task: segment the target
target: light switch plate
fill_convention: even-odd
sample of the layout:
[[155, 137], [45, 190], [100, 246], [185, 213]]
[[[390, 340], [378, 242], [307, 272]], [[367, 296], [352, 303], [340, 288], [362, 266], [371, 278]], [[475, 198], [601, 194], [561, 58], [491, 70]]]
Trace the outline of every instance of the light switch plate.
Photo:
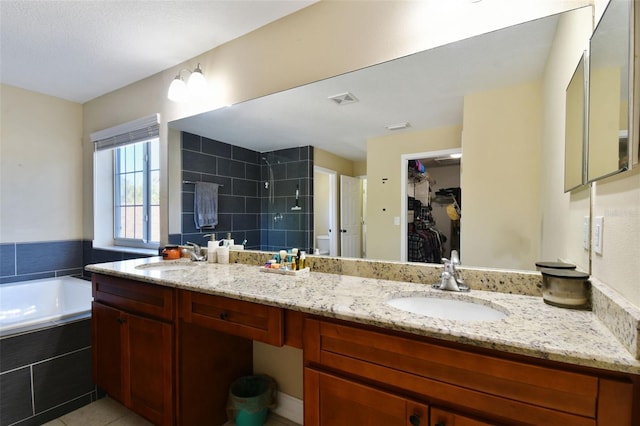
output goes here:
[[603, 216], [598, 216], [594, 218], [594, 231], [593, 238], [594, 238], [593, 242], [594, 250], [596, 254], [602, 255], [603, 249], [603, 228], [604, 220]]
[[398, 216], [394, 216], [394, 225], [399, 226], [400, 224], [400, 217]]
[[589, 220], [589, 216], [584, 216], [583, 221], [583, 226], [582, 231], [583, 231], [582, 235], [583, 239], [583, 243], [582, 245], [584, 250], [589, 250], [589, 226], [590, 228]]

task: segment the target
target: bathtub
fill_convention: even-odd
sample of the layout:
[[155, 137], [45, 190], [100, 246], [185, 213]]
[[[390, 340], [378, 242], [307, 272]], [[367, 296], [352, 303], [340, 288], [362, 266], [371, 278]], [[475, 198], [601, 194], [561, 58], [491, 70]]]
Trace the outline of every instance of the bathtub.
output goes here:
[[75, 317], [80, 318], [90, 314], [92, 297], [91, 290], [91, 282], [69, 276], [60, 277], [5, 284], [0, 285], [0, 336], [5, 336], [11, 333], [36, 328], [40, 325], [44, 326], [55, 325]]
[[53, 278], [4, 284], [0, 286], [0, 382], [13, 390], [8, 392], [0, 392], [0, 404], [2, 411], [0, 426], [19, 424], [43, 424], [92, 402], [98, 398], [98, 390], [92, 380], [91, 313], [91, 282], [71, 277]]

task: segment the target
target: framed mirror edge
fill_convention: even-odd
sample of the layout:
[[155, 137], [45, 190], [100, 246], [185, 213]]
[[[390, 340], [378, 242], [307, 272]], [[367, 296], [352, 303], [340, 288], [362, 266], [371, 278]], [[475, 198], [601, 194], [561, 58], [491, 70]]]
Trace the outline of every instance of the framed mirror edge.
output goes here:
[[[638, 153], [640, 149], [640, 136], [637, 132], [640, 128], [640, 118], [635, 116], [635, 112], [640, 110], [640, 62], [638, 58], [640, 47], [639, 35], [640, 31], [640, 8], [636, 7], [636, 0], [629, 0], [628, 23], [629, 27], [628, 40], [627, 67], [629, 67], [627, 100], [628, 104], [627, 133], [627, 159], [625, 164], [620, 164], [618, 169], [593, 177], [589, 177], [589, 146], [590, 134], [587, 130], [586, 141], [585, 170], [586, 180], [585, 184], [590, 184], [624, 172], [638, 166]], [[611, 0], [607, 5], [600, 20], [594, 29], [589, 41], [589, 59], [588, 72], [590, 76], [592, 68], [591, 63], [592, 59], [591, 50], [592, 41], [604, 17], [612, 3]], [[590, 108], [590, 97], [586, 97], [587, 112]], [[588, 111], [586, 126], [588, 130], [590, 115]], [[590, 96], [588, 87], [586, 95]], [[589, 87], [591, 80], [589, 76]]]
[[564, 189], [564, 193], [568, 193], [582, 188], [587, 184], [588, 152], [588, 113], [589, 85], [589, 44], [587, 43], [569, 82], [566, 89], [566, 102], [569, 103], [569, 94], [570, 88], [576, 77], [582, 70], [582, 92], [583, 96], [582, 109], [582, 120], [581, 127], [582, 131], [581, 156], [581, 178], [579, 183], [571, 185], [566, 182], [569, 178], [567, 155], [567, 150], [568, 138], [566, 134], [567, 119], [565, 115], [565, 158]]

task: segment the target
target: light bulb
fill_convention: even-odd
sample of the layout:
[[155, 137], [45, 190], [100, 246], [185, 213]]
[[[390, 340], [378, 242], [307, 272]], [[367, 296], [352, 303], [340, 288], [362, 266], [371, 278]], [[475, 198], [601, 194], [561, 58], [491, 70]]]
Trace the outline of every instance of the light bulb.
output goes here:
[[187, 86], [190, 94], [194, 97], [202, 97], [206, 94], [207, 86], [207, 82], [200, 68], [200, 63], [196, 68], [191, 74], [188, 80]]
[[168, 93], [168, 99], [177, 102], [187, 102], [189, 94], [187, 88], [187, 86], [178, 74], [172, 82], [169, 88]]

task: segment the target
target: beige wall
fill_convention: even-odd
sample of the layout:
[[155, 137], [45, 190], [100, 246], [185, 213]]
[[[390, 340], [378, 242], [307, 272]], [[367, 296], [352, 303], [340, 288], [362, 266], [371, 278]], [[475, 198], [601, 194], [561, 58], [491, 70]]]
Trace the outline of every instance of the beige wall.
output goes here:
[[354, 162], [324, 150], [314, 147], [314, 165], [317, 166], [336, 171], [338, 175], [354, 176]]
[[566, 88], [585, 48], [591, 32], [592, 24], [591, 8], [583, 8], [563, 15], [559, 20], [552, 48], [546, 64], [543, 81], [542, 164], [545, 172], [541, 174], [541, 212], [542, 220], [541, 259], [546, 260], [563, 260], [575, 263], [582, 271], [589, 271], [589, 251], [582, 248], [582, 230], [584, 217], [589, 216], [590, 202], [590, 193], [587, 187], [564, 194], [564, 156]]
[[0, 243], [82, 239], [82, 191], [83, 171], [82, 148], [82, 105], [75, 103], [6, 85], [0, 85], [1, 112], [0, 119]]
[[592, 253], [592, 275], [615, 289], [636, 306], [640, 308], [640, 166], [633, 170], [595, 183], [593, 206], [594, 217], [600, 216], [604, 217], [603, 234], [603, 255]]
[[588, 181], [607, 175], [619, 169], [619, 152], [615, 149], [611, 150], [612, 141], [618, 141], [619, 132], [621, 128], [620, 115], [620, 90], [611, 90], [611, 88], [620, 88], [620, 67], [611, 67], [590, 70], [589, 93], [589, 117], [598, 117], [597, 121], [589, 119], [589, 132]]
[[463, 209], [461, 221], [461, 261], [467, 265], [501, 268], [533, 270], [540, 255], [539, 184], [541, 170], [540, 159], [541, 129], [541, 86], [539, 81], [465, 96], [463, 122], [463, 149], [461, 185], [463, 189]]
[[456, 148], [461, 147], [461, 126], [453, 126], [417, 132], [406, 132], [383, 137], [370, 139], [367, 143], [367, 231], [366, 252], [369, 259], [401, 260], [401, 227], [394, 222], [395, 217], [401, 217], [401, 187], [407, 183], [401, 181], [401, 169], [407, 166], [400, 161], [403, 154], [420, 153]]

